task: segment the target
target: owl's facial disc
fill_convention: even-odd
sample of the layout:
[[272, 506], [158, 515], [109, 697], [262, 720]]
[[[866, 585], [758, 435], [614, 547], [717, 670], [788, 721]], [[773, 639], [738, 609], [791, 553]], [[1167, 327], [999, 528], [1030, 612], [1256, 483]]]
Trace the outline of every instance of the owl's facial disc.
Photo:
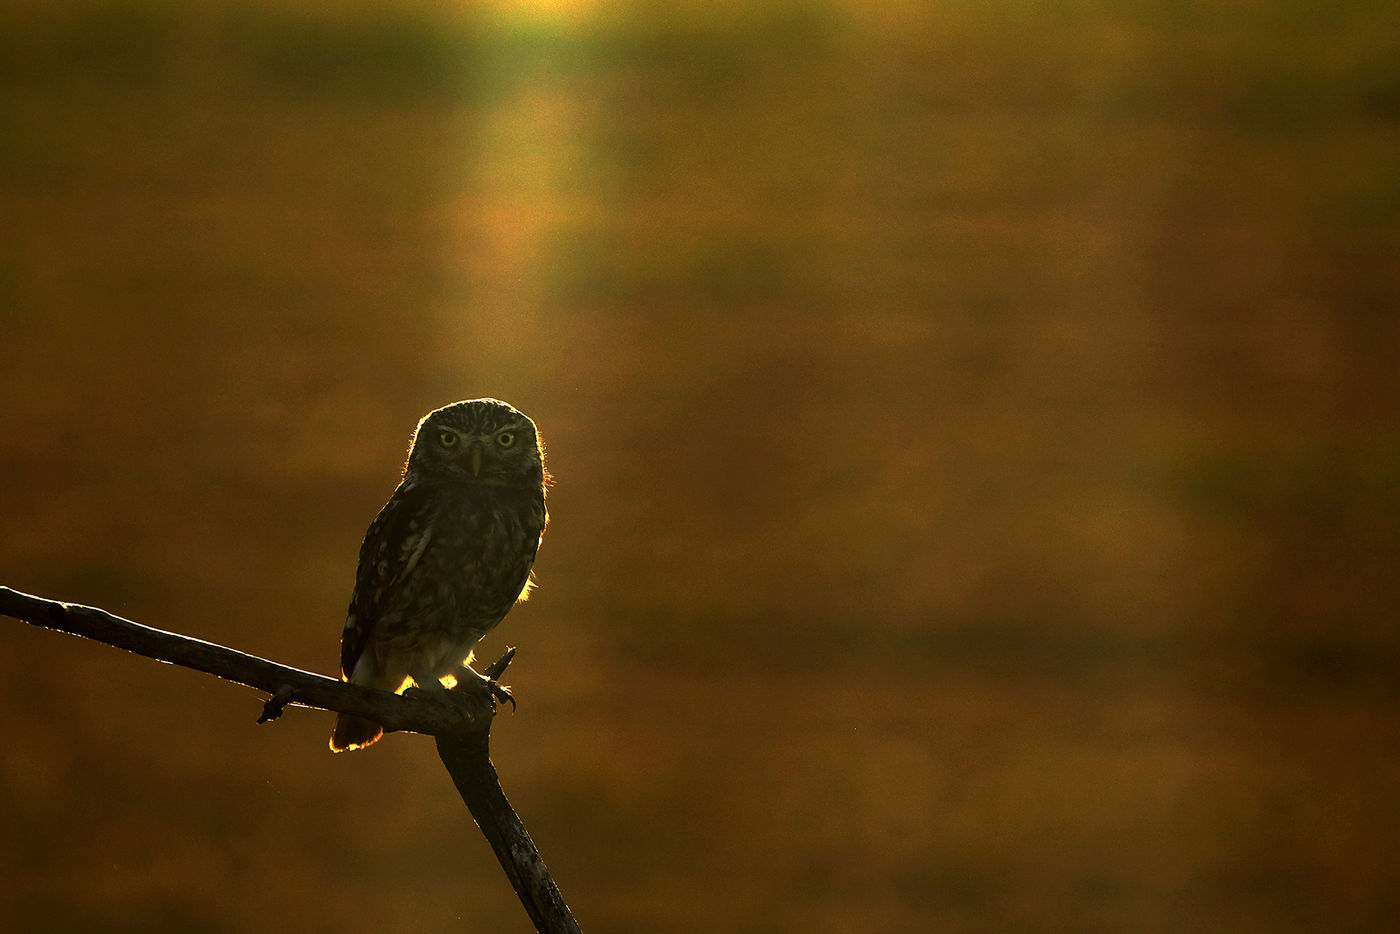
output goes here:
[[436, 460], [448, 469], [469, 473], [475, 479], [489, 478], [502, 472], [508, 462], [514, 462], [515, 449], [522, 433], [527, 427], [522, 424], [513, 424], [507, 427], [497, 427], [483, 433], [439, 424], [431, 427], [426, 436], [436, 451]]
[[533, 423], [524, 415], [504, 404], [490, 400], [471, 400], [432, 411], [421, 420], [404, 474], [413, 481], [454, 478], [476, 485], [533, 487], [543, 481], [542, 455]]

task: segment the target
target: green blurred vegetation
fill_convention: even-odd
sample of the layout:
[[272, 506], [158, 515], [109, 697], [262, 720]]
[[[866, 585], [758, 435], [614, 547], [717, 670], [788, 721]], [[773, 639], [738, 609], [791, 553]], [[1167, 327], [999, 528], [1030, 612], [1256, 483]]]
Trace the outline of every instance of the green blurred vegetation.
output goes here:
[[[496, 394], [538, 420], [557, 476], [536, 594], [482, 650], [515, 644], [520, 714], [496, 725], [502, 779], [586, 929], [613, 931], [1376, 930], [1396, 915], [1400, 559], [1400, 173], [1400, 10], [1378, 3], [1093, 2], [484, 4], [72, 2], [0, 9], [0, 511], [0, 581], [330, 672], [361, 533], [392, 486], [414, 420], [447, 400]], [[255, 730], [256, 699], [201, 677], [11, 624], [0, 657], [11, 732], [0, 765], [0, 928], [135, 930], [528, 929], [426, 741], [397, 736], [361, 757], [324, 754], [328, 719], [303, 713]]]

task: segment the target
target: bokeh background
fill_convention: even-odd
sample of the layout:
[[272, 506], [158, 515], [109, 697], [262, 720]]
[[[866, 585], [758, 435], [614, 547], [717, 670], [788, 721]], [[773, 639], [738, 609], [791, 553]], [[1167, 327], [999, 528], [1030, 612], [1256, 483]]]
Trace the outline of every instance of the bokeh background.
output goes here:
[[[519, 712], [497, 720], [492, 749], [504, 783], [585, 929], [597, 932], [1216, 931], [1379, 930], [1400, 913], [1400, 169], [1400, 7], [1390, 3], [1214, 0], [851, 2], [156, 2], [7, 3], [0, 15], [0, 582], [331, 673], [360, 538], [395, 483], [412, 427], [427, 409], [473, 395], [504, 397], [538, 420], [557, 479], [535, 593], [482, 648], [487, 659], [513, 643]], [[425, 738], [395, 735], [365, 754], [331, 757], [326, 713], [301, 711], [257, 727], [261, 696], [207, 677], [10, 621], [1, 627], [0, 929], [42, 931], [528, 931], [528, 923]]]

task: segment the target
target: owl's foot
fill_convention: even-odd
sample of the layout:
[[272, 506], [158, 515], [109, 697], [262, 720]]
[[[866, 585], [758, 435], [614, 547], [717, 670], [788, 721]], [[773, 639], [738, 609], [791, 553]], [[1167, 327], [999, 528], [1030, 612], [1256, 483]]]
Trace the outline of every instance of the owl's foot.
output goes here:
[[465, 723], [478, 723], [482, 714], [482, 701], [479, 696], [473, 697], [464, 692], [449, 690], [440, 687], [436, 689], [425, 689], [417, 687], [409, 687], [403, 692], [403, 696], [426, 701], [437, 705], [449, 713], [454, 714]]
[[[405, 694], [415, 691], [449, 704], [462, 700], [471, 692], [484, 693], [490, 697], [494, 709], [495, 704], [509, 702], [514, 712], [516, 703], [509, 689], [493, 678], [481, 675], [467, 664], [452, 673], [456, 682], [451, 691], [435, 677], [424, 676], [423, 682], [406, 690]], [[497, 666], [493, 665], [490, 671], [494, 673]]]
[[512, 708], [513, 713], [516, 709], [516, 703], [513, 696], [506, 686], [500, 684], [493, 680], [489, 680], [488, 685], [494, 698], [499, 702], [509, 702]]
[[469, 666], [464, 666], [458, 674], [458, 688], [467, 683], [469, 689], [475, 688], [483, 690], [490, 694], [494, 702], [499, 703], [509, 702], [513, 712], [516, 708], [516, 703], [509, 689], [494, 679], [482, 675]]

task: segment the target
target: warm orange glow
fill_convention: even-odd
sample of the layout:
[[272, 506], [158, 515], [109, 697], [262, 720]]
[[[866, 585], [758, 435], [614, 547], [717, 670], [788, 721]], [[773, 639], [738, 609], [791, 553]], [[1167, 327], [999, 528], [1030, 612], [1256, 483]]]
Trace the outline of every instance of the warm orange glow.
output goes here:
[[[498, 719], [491, 739], [503, 781], [588, 931], [1377, 930], [1392, 922], [1400, 828], [1400, 573], [1400, 261], [1400, 29], [1395, 4], [776, 0], [111, 2], [0, 5], [0, 238], [0, 580], [332, 673], [364, 529], [391, 493], [414, 419], [450, 400], [493, 395], [521, 406], [549, 440], [551, 526], [536, 569], [544, 586], [481, 644], [487, 658], [514, 644], [518, 713]], [[0, 915], [13, 930], [454, 930], [520, 931], [524, 921], [422, 736], [392, 734], [363, 756], [325, 755], [326, 715], [297, 709], [254, 729], [255, 702], [223, 684], [16, 626], [0, 635], [5, 740], [0, 769]]]

